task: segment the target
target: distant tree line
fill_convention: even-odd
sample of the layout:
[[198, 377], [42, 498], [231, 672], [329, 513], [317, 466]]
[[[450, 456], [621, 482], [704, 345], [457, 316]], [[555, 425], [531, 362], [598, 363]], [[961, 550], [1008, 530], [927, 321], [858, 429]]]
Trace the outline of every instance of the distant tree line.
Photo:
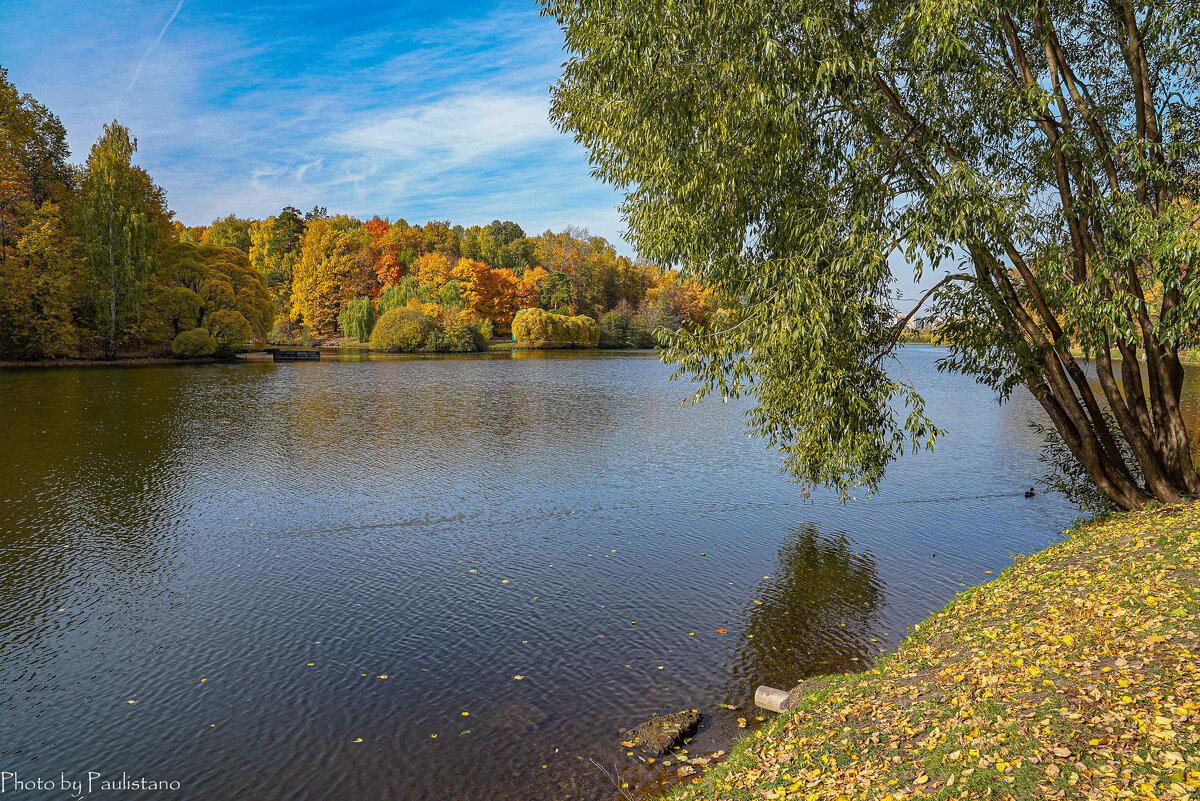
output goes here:
[[[440, 220], [417, 225], [376, 216], [366, 221], [315, 207], [306, 213], [290, 206], [260, 221], [229, 215], [204, 226], [187, 226], [174, 219], [164, 192], [134, 160], [138, 144], [129, 130], [116, 121], [106, 125], [83, 165], [72, 165], [61, 120], [30, 95], [20, 93], [0, 67], [0, 359], [30, 359], [168, 353], [189, 357], [230, 354], [248, 340], [311, 344], [341, 335], [390, 350], [473, 350], [510, 333], [514, 315], [521, 309], [539, 309], [569, 317], [588, 316], [599, 323], [601, 344], [610, 347], [654, 347], [654, 331], [705, 325], [712, 311], [707, 291], [669, 271], [621, 256], [608, 241], [577, 227], [530, 237], [512, 220], [467, 227]], [[374, 338], [377, 326], [387, 319], [386, 332]]]

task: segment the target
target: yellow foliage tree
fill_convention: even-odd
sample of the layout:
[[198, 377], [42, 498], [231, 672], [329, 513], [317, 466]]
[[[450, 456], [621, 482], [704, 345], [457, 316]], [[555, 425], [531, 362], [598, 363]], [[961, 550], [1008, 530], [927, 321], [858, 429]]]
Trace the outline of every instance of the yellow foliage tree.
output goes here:
[[269, 258], [270, 244], [275, 231], [275, 217], [270, 217], [252, 223], [249, 229], [249, 234], [251, 243], [249, 253], [250, 265], [261, 274], [266, 275], [272, 268]]
[[355, 256], [359, 247], [358, 243], [347, 235], [346, 218], [317, 218], [307, 224], [301, 246], [300, 256], [294, 269], [292, 288], [292, 319], [318, 331], [335, 327], [339, 313], [354, 296]]
[[449, 257], [444, 253], [435, 251], [423, 255], [414, 262], [410, 270], [410, 274], [415, 276], [420, 284], [432, 284], [439, 286], [450, 280], [452, 272], [452, 267]]

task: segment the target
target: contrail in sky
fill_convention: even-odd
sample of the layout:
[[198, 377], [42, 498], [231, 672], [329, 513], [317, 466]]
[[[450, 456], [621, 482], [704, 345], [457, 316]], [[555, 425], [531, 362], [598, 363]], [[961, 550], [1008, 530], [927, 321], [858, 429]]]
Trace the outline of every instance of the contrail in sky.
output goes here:
[[160, 43], [168, 29], [178, 15], [184, 4], [185, 0], [179, 0], [178, 4], [171, 15], [163, 26], [155, 40], [145, 52], [139, 61], [132, 78], [124, 93], [118, 101], [120, 104], [132, 89], [139, 77], [145, 63], [147, 59]]

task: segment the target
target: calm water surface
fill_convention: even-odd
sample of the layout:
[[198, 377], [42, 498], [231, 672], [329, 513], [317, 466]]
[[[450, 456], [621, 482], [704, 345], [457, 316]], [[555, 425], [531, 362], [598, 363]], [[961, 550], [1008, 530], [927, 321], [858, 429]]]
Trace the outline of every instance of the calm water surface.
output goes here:
[[619, 732], [656, 713], [696, 706], [709, 716], [692, 750], [723, 748], [742, 711], [759, 682], [784, 687], [813, 674], [862, 668], [954, 593], [1053, 541], [1077, 513], [1057, 495], [1021, 496], [1041, 471], [1028, 419], [1039, 412], [1026, 396], [1001, 407], [971, 381], [935, 373], [935, 349], [909, 347], [902, 362], [948, 435], [937, 450], [895, 464], [879, 498], [845, 505], [820, 492], [808, 500], [778, 472], [778, 456], [745, 436], [740, 406], [713, 403], [677, 408], [686, 391], [650, 353], [554, 353], [515, 357], [0, 371], [0, 497], [0, 769], [27, 779], [97, 773], [180, 781], [178, 793], [97, 794], [186, 799], [610, 799], [615, 792], [591, 760], [637, 784], [649, 774], [617, 744]]

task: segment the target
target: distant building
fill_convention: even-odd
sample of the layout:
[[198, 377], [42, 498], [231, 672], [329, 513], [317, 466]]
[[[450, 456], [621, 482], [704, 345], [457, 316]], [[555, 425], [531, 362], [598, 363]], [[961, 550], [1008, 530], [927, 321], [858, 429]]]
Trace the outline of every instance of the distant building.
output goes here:
[[[905, 325], [905, 329], [918, 332], [929, 332], [941, 325], [942, 320], [936, 317], [930, 316], [912, 316]], [[904, 315], [897, 314], [897, 322], [904, 320]]]

